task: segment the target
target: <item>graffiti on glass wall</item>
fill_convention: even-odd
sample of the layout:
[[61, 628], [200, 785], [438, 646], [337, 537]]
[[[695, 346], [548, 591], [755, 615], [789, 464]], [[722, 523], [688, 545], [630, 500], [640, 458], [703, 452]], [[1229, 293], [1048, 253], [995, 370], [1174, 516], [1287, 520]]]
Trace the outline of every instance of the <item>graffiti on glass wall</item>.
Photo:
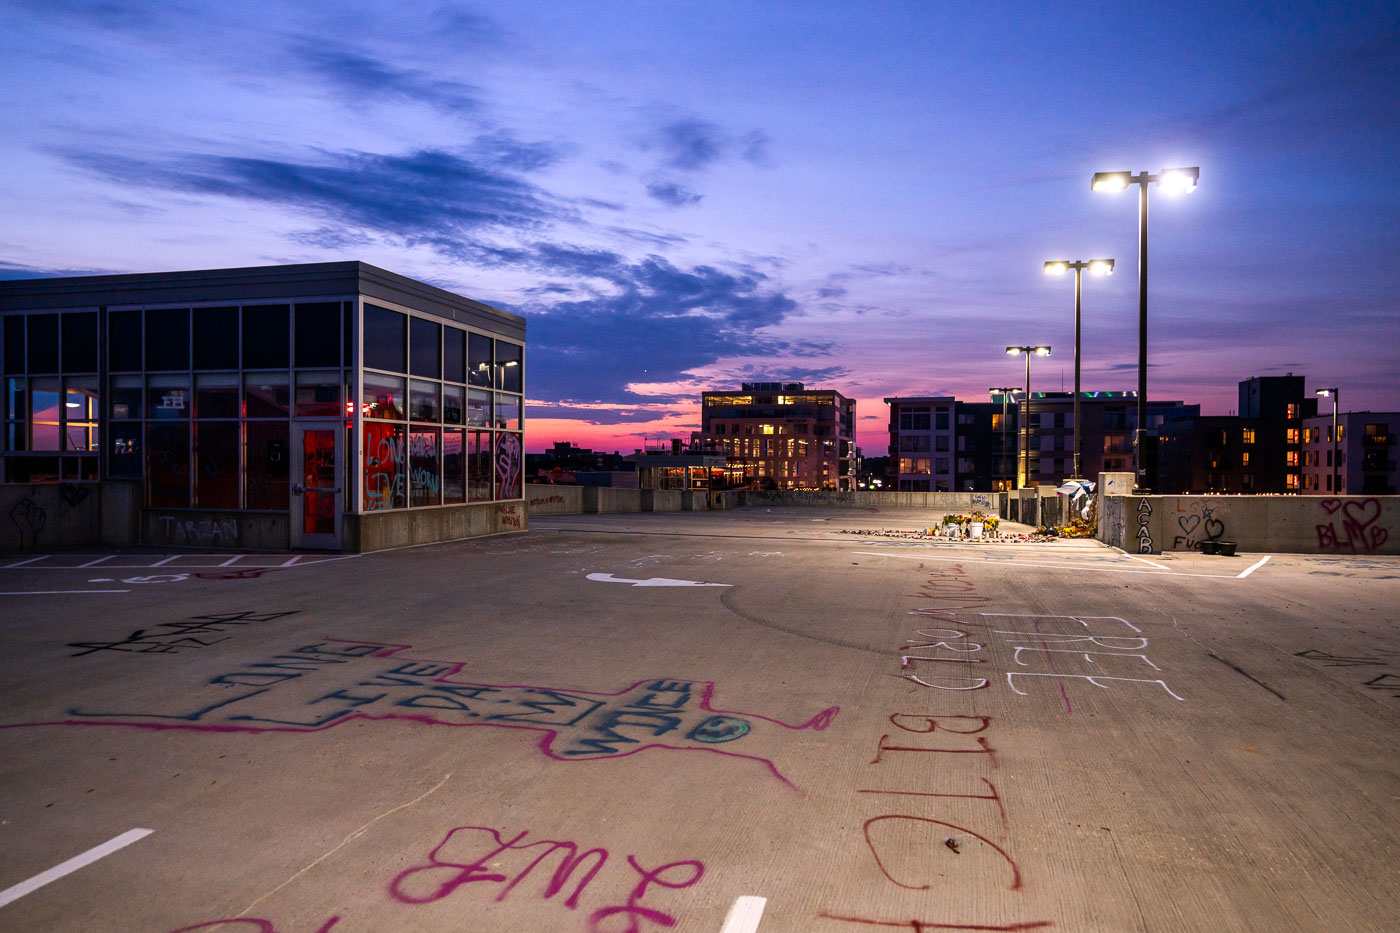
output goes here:
[[364, 490], [366, 511], [371, 511], [405, 507], [407, 503], [407, 456], [402, 427], [389, 424], [378, 424], [366, 422], [365, 427]]
[[498, 435], [495, 463], [498, 495], [499, 499], [513, 499], [522, 497], [521, 481], [523, 461], [521, 435], [512, 433], [503, 433]]

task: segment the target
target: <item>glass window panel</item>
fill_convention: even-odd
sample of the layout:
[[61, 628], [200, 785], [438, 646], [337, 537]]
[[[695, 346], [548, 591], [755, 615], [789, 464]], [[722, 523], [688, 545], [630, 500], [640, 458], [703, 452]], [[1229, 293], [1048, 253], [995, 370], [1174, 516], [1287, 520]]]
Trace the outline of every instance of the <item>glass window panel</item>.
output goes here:
[[79, 456], [77, 457], [65, 457], [62, 461], [62, 467], [63, 479], [80, 481], [97, 479], [97, 456]]
[[148, 506], [154, 508], [185, 508], [190, 506], [189, 473], [189, 457], [190, 431], [188, 423], [152, 423], [147, 426], [147, 452]]
[[146, 367], [148, 371], [163, 370], [189, 370], [189, 311], [185, 309], [169, 310], [147, 310], [145, 318], [146, 332]]
[[188, 418], [190, 414], [190, 402], [189, 377], [182, 375], [160, 375], [148, 377], [147, 408], [148, 417], [162, 419], [181, 419]]
[[239, 311], [237, 307], [194, 308], [193, 368], [197, 370], [239, 369]]
[[341, 377], [338, 370], [325, 372], [299, 372], [296, 376], [297, 387], [296, 392], [295, 415], [302, 417], [335, 417], [341, 415], [340, 390]]
[[3, 417], [7, 419], [20, 420], [25, 420], [28, 416], [25, 381], [23, 377], [9, 376], [5, 381], [4, 412]]
[[475, 389], [468, 389], [467, 425], [485, 427], [490, 426], [492, 394], [486, 391]]
[[16, 483], [43, 483], [58, 482], [60, 478], [60, 458], [56, 456], [50, 457], [14, 457], [6, 459], [6, 470], [7, 482]]
[[412, 375], [434, 378], [441, 378], [441, 327], [437, 322], [415, 317], [410, 319], [410, 362]]
[[468, 435], [468, 495], [470, 501], [489, 501], [492, 497], [492, 434], [488, 431], [470, 431]]
[[113, 371], [139, 371], [143, 369], [142, 358], [142, 312], [138, 310], [109, 312], [107, 319], [108, 334], [106, 339], [109, 361], [109, 369]]
[[195, 506], [203, 508], [236, 509], [239, 504], [239, 456], [240, 424], [234, 420], [233, 421], [197, 422], [195, 426]]
[[65, 437], [64, 449], [70, 451], [99, 451], [98, 428], [99, 407], [96, 376], [65, 379], [64, 433]]
[[28, 373], [59, 373], [59, 317], [56, 313], [46, 315], [29, 315], [27, 326]]
[[336, 530], [336, 458], [335, 441], [336, 429], [332, 427], [323, 429], [305, 429], [301, 431], [303, 473], [301, 502], [303, 531], [307, 534], [332, 535]]
[[440, 387], [439, 383], [433, 383], [417, 380], [410, 380], [410, 387], [409, 418], [414, 421], [437, 422], [441, 420]]
[[244, 369], [284, 368], [289, 366], [290, 360], [289, 344], [290, 340], [290, 308], [286, 305], [268, 305], [264, 306], [243, 306], [242, 311], [242, 353]]
[[443, 386], [443, 422], [450, 424], [464, 424], [466, 389], [462, 386], [447, 384]]
[[489, 388], [492, 386], [492, 339], [484, 335], [469, 332], [468, 340], [469, 352], [469, 365], [468, 378], [471, 385]]
[[364, 306], [364, 336], [363, 340], [364, 366], [394, 372], [406, 372], [406, 344], [405, 339], [406, 315], [367, 303]]
[[405, 507], [407, 503], [407, 455], [403, 425], [384, 423], [366, 423], [364, 427], [365, 437], [363, 483], [364, 510], [373, 511]]
[[238, 418], [240, 414], [240, 378], [238, 373], [212, 373], [195, 375], [194, 418]]
[[142, 417], [143, 405], [143, 378], [137, 375], [128, 375], [124, 376], [113, 376], [110, 381], [110, 417], [117, 420], [138, 419]]
[[523, 456], [521, 435], [513, 433], [501, 433], [496, 436], [495, 473], [497, 496], [499, 500], [522, 498]]
[[295, 308], [294, 326], [296, 367], [340, 367], [340, 338], [341, 306], [339, 302], [318, 303], [298, 303]]
[[246, 432], [246, 508], [256, 510], [289, 510], [289, 476], [290, 472], [289, 423], [284, 421], [250, 422], [244, 424]]
[[362, 409], [365, 417], [394, 420], [405, 419], [405, 378], [389, 376], [366, 372], [363, 375], [363, 388]]
[[497, 340], [495, 346], [497, 377], [496, 388], [513, 392], [521, 392], [523, 377], [523, 356], [522, 349], [519, 345]]
[[245, 389], [244, 412], [246, 418], [286, 418], [289, 413], [290, 390], [286, 373], [245, 374]]
[[108, 476], [112, 478], [142, 478], [142, 441], [143, 425], [139, 423], [115, 423], [109, 426], [109, 449]]
[[416, 427], [409, 435], [410, 502], [412, 506], [434, 506], [440, 504], [441, 490], [441, 471], [439, 459], [439, 433], [437, 429], [426, 430]]
[[97, 312], [70, 313], [62, 314], [62, 363], [64, 372], [71, 373], [97, 372], [97, 360]]
[[350, 367], [354, 361], [353, 333], [353, 312], [354, 304], [350, 302], [342, 302], [342, 321], [341, 325], [342, 341], [342, 367]]
[[9, 451], [22, 451], [28, 448], [27, 432], [27, 424], [23, 422], [6, 422], [3, 429], [3, 447]]
[[25, 358], [25, 315], [18, 314], [4, 316], [3, 338], [4, 342], [4, 368], [7, 373], [22, 374], [26, 371]]
[[446, 505], [466, 502], [466, 459], [465, 432], [458, 430], [445, 430], [442, 437], [443, 481], [442, 487], [443, 501]]
[[59, 380], [55, 377], [30, 379], [32, 412], [31, 419], [30, 449], [38, 451], [61, 450], [60, 421], [61, 417], [60, 408], [62, 403]]
[[443, 379], [458, 382], [466, 382], [466, 332], [457, 328], [446, 326], [444, 330], [443, 357]]
[[495, 398], [495, 427], [513, 430], [521, 430], [521, 400], [519, 396], [506, 395], [498, 393]]

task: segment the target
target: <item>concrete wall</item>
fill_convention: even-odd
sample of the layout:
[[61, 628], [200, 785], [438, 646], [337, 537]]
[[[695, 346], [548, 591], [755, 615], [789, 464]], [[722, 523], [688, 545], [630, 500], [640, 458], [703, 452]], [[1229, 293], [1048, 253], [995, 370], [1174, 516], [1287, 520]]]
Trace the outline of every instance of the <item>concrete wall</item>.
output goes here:
[[583, 510], [583, 487], [568, 485], [538, 484], [525, 484], [524, 498], [530, 514], [580, 514]]
[[218, 549], [286, 550], [290, 548], [290, 515], [286, 513], [263, 513], [238, 511], [149, 509], [140, 512], [141, 543], [149, 546]]
[[1240, 552], [1294, 553], [1345, 555], [1400, 555], [1400, 497], [1244, 496], [1105, 496], [1099, 527], [1099, 539], [1133, 554], [1193, 550], [1203, 542], [1232, 541]]
[[102, 544], [102, 487], [95, 483], [64, 483], [60, 484], [0, 484], [0, 552], [32, 552]]
[[640, 490], [640, 510], [646, 512], [675, 512], [683, 510], [683, 499], [686, 494], [679, 490], [647, 490]]
[[803, 506], [869, 508], [923, 508], [944, 512], [999, 511], [1002, 493], [946, 492], [898, 492], [857, 490], [844, 492], [826, 491], [751, 491], [745, 493], [747, 504], [753, 506]]
[[361, 553], [406, 546], [435, 543], [485, 535], [528, 530], [528, 509], [522, 501], [480, 503], [420, 509], [391, 510], [344, 517], [343, 548], [346, 552]]
[[641, 502], [641, 490], [604, 487], [583, 487], [583, 513], [626, 513], [642, 511]]

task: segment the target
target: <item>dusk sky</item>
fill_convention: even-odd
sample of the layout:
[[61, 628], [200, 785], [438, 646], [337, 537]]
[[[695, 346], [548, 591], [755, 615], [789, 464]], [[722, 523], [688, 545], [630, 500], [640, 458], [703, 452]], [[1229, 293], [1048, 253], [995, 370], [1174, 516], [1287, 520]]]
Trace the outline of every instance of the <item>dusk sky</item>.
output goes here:
[[1200, 403], [1208, 415], [1234, 412], [1240, 379], [1295, 372], [1314, 388], [1340, 386], [1342, 410], [1400, 409], [1400, 5], [1393, 3], [1178, 4], [877, 2], [639, 2], [358, 3], [0, 0], [0, 276], [144, 272], [359, 259], [527, 316], [527, 449], [561, 441], [625, 452], [699, 427], [698, 393], [750, 380], [801, 381], [858, 399], [859, 443], [868, 457], [886, 453], [887, 396], [941, 394], [986, 401], [988, 386], [1021, 384], [1024, 364], [1004, 354], [1006, 344], [1052, 344], [1053, 356], [1033, 361], [1033, 390], [1073, 388], [1073, 282], [1041, 273], [1045, 259], [1116, 258], [1115, 276], [1084, 279], [1084, 389], [1125, 390], [1137, 387], [1137, 192], [1091, 193], [1093, 172], [1200, 165], [1200, 188], [1184, 197], [1151, 190], [1149, 396]]

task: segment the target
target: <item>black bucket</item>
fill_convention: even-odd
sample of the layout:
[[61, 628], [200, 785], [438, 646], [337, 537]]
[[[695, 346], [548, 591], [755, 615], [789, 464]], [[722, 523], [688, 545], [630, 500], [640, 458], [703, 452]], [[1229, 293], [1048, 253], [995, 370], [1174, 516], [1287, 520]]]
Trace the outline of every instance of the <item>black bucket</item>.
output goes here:
[[1222, 556], [1235, 556], [1236, 552], [1237, 543], [1230, 541], [1220, 541], [1218, 544], [1219, 551], [1217, 552]]
[[1219, 551], [1220, 543], [1216, 541], [1202, 541], [1198, 546], [1203, 554], [1217, 554]]

